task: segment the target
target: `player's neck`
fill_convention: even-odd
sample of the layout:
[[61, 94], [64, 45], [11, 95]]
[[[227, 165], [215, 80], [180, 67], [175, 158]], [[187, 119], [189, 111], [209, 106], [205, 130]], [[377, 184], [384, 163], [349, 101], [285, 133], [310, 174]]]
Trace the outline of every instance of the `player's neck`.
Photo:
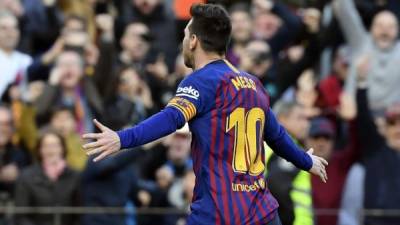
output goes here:
[[210, 63], [218, 60], [225, 59], [225, 57], [224, 55], [220, 55], [215, 53], [205, 53], [203, 54], [199, 54], [196, 58], [195, 57], [194, 70], [198, 70], [202, 68]]

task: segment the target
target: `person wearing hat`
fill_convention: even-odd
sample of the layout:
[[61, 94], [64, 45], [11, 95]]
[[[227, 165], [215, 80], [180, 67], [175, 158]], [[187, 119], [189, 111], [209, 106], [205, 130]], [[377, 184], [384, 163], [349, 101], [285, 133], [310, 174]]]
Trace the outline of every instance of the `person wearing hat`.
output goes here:
[[[306, 147], [312, 146], [314, 150], [315, 154], [327, 160], [329, 164], [327, 170], [330, 175], [329, 180], [327, 184], [320, 182], [312, 176], [310, 176], [311, 182], [311, 186], [312, 204], [315, 209], [336, 209], [340, 207], [340, 201], [346, 176], [350, 168], [360, 157], [359, 148], [356, 147], [356, 139], [354, 129], [354, 122], [350, 121], [350, 138], [348, 143], [344, 149], [335, 149], [336, 129], [330, 120], [324, 117], [311, 118], [309, 131], [305, 143]], [[317, 213], [316, 215], [315, 224], [328, 225], [337, 225], [337, 215], [321, 215]]]
[[[372, 209], [395, 210], [400, 209], [400, 109], [400, 102], [392, 104], [385, 111], [380, 129], [375, 124], [372, 113], [368, 107], [367, 92], [366, 86], [361, 83], [357, 92], [358, 122], [360, 126], [357, 130], [360, 137], [360, 146], [363, 151], [367, 153], [364, 160], [360, 163], [355, 164], [351, 169], [347, 178], [344, 190], [338, 224], [343, 225], [373, 224], [376, 225], [392, 225], [399, 224], [400, 216], [372, 216], [367, 214], [363, 219], [360, 214], [363, 209]], [[332, 174], [329, 175], [331, 180]]]

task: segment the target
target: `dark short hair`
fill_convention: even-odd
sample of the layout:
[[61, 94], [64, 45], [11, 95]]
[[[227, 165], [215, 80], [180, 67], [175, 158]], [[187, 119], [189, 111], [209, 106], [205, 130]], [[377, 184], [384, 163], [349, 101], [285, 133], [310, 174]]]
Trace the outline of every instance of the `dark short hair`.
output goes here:
[[222, 6], [213, 4], [195, 4], [191, 6], [190, 12], [192, 16], [192, 23], [189, 28], [190, 33], [196, 35], [199, 40], [202, 47], [204, 51], [213, 52], [220, 54], [224, 54], [226, 51], [230, 40], [231, 32], [232, 28], [229, 16], [227, 12]]

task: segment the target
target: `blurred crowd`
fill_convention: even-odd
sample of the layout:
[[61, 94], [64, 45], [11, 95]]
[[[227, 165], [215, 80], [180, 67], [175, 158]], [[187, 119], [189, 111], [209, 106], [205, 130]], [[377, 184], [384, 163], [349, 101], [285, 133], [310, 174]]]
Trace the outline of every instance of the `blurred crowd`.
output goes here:
[[[270, 95], [271, 106], [296, 143], [306, 149], [313, 148], [315, 154], [328, 160], [328, 183], [322, 183], [318, 178], [300, 170], [273, 154], [267, 145], [267, 185], [280, 204], [279, 212], [284, 225], [357, 225], [361, 224], [400, 225], [400, 214], [385, 215], [386, 210], [400, 209], [400, 69], [400, 44], [398, 40], [400, 11], [400, 2], [396, 0], [251, 0], [51, 0], [0, 0], [0, 206], [58, 206], [125, 207], [132, 210], [152, 208], [176, 208], [178, 213], [165, 214], [109, 215], [105, 214], [67, 215], [61, 217], [61, 224], [98, 225], [102, 224], [173, 225], [185, 224], [185, 215], [189, 208], [195, 178], [190, 157], [191, 135], [187, 126], [163, 139], [131, 151], [126, 151], [97, 163], [88, 158], [82, 148], [81, 134], [96, 131], [91, 119], [96, 118], [112, 129], [120, 129], [134, 125], [162, 109], [174, 94], [178, 83], [192, 71], [185, 67], [180, 51], [183, 29], [190, 18], [189, 9], [192, 3], [223, 3], [231, 16], [233, 28], [232, 37], [226, 57], [234, 65], [258, 77]], [[37, 214], [16, 215], [0, 214], [0, 224], [33, 225], [53, 224], [53, 215]], [[381, 214], [367, 212], [382, 208]]]

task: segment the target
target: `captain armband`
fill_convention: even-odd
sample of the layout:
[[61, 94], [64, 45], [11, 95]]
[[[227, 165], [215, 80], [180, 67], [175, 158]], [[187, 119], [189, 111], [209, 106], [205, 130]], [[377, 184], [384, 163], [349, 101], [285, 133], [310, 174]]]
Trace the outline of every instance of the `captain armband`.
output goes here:
[[197, 112], [195, 105], [188, 100], [180, 97], [173, 97], [175, 98], [171, 99], [167, 105], [167, 106], [171, 106], [177, 108], [184, 116], [186, 121], [188, 121], [192, 119], [196, 114], [196, 110]]

